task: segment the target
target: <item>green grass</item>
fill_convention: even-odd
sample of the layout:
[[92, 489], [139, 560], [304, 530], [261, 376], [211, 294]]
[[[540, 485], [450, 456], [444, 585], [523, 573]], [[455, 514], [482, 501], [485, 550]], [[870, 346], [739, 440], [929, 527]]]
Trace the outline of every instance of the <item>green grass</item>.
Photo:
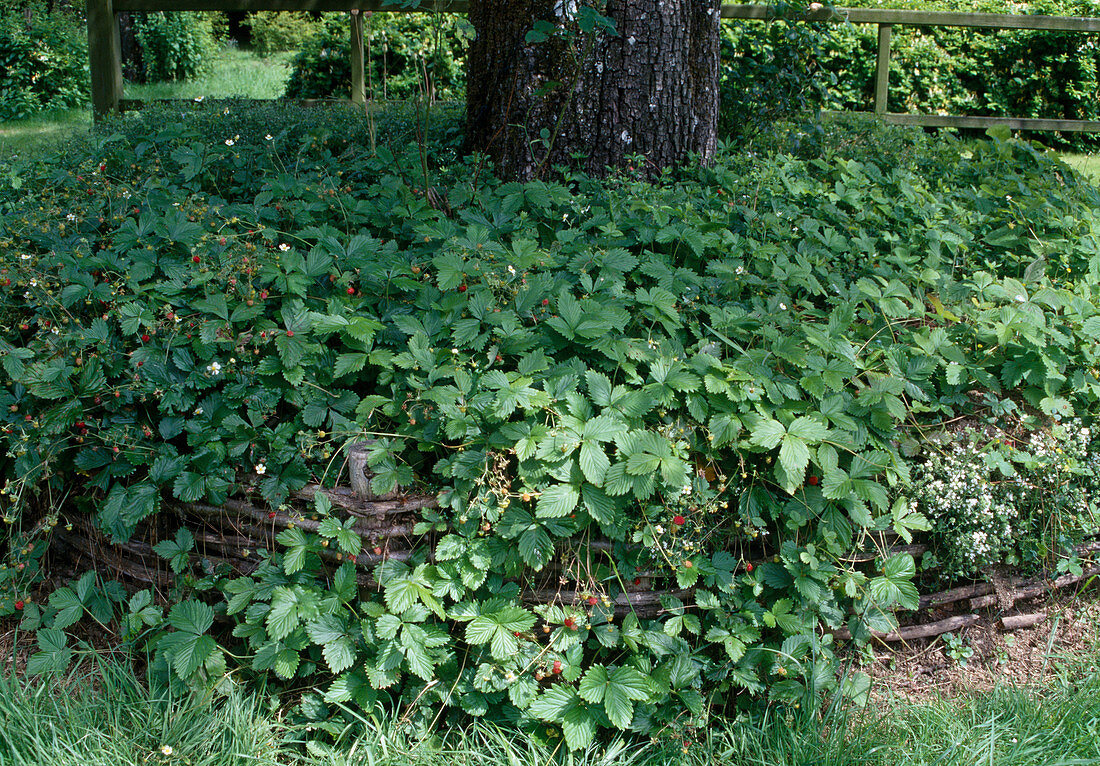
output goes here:
[[1060, 156], [1065, 162], [1073, 167], [1077, 170], [1090, 178], [1095, 182], [1100, 182], [1100, 154], [1086, 154], [1064, 153]]
[[260, 703], [261, 697], [235, 692], [225, 697], [148, 691], [125, 665], [101, 659], [85, 663], [83, 671], [52, 683], [0, 680], [0, 764], [7, 766], [128, 766], [132, 764], [187, 764], [191, 766], [543, 766], [556, 763], [578, 766], [644, 766], [724, 764], [754, 766], [1062, 766], [1100, 764], [1100, 676], [1094, 671], [1075, 682], [1050, 683], [1042, 691], [1003, 687], [989, 693], [870, 709], [858, 714], [834, 713], [823, 717], [771, 715], [753, 723], [747, 720], [715, 725], [686, 737], [667, 731], [653, 741], [618, 742], [577, 754], [567, 754], [553, 737], [547, 741], [485, 725], [442, 729], [428, 739], [417, 739], [401, 721], [358, 719], [360, 733], [337, 748], [286, 744], [312, 736], [304, 729], [285, 726]]
[[[290, 73], [293, 53], [280, 53], [264, 58], [250, 52], [225, 47], [217, 56], [209, 74], [201, 79], [185, 82], [144, 84], [126, 84], [124, 97], [144, 100], [242, 97], [260, 99], [273, 99], [281, 96]], [[44, 113], [24, 120], [0, 122], [0, 161], [17, 154], [24, 155], [44, 150], [76, 132], [89, 130], [91, 123], [91, 110], [87, 107]]]
[[87, 131], [91, 124], [91, 110], [86, 108], [45, 112], [23, 120], [0, 122], [0, 161], [16, 154], [25, 155], [44, 148], [78, 132]]
[[291, 70], [292, 53], [277, 53], [265, 58], [248, 51], [226, 48], [220, 52], [209, 74], [198, 80], [171, 83], [127, 84], [124, 90], [125, 97], [144, 100], [161, 99], [192, 99], [200, 97], [221, 98], [237, 97], [263, 99], [273, 99], [282, 96]]
[[[273, 719], [260, 715], [255, 701], [238, 693], [215, 700], [192, 694], [150, 693], [126, 666], [106, 660], [96, 660], [65, 679], [24, 684], [9, 678], [0, 681], [0, 765], [15, 766], [121, 766], [169, 763], [192, 766], [226, 766], [244, 763], [265, 766], [286, 762], [275, 759], [274, 745], [280, 729]], [[172, 749], [172, 758], [161, 752], [166, 745]]]

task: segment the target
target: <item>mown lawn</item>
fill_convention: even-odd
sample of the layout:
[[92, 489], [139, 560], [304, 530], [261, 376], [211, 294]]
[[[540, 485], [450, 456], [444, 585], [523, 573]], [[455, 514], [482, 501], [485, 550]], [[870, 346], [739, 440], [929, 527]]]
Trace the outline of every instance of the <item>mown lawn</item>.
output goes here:
[[[261, 57], [250, 51], [224, 47], [216, 58], [209, 74], [200, 79], [186, 82], [142, 84], [126, 84], [124, 92], [126, 98], [149, 100], [162, 99], [229, 98], [236, 97], [262, 99], [274, 99], [281, 96], [290, 73], [293, 53], [278, 53], [268, 57]], [[48, 112], [21, 121], [0, 122], [0, 160], [15, 154], [25, 154], [43, 149], [77, 131], [86, 131], [91, 125], [92, 120], [90, 107]]]
[[1100, 154], [1063, 153], [1062, 158], [1065, 162], [1073, 167], [1080, 172], [1088, 176], [1095, 182], [1100, 182]]

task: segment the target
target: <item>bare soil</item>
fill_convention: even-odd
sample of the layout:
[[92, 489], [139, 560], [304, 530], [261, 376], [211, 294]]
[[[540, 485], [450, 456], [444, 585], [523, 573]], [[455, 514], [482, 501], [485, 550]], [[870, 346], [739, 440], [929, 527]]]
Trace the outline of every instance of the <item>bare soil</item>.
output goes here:
[[896, 699], [916, 701], [933, 695], [948, 696], [991, 689], [999, 685], [1034, 686], [1057, 679], [1073, 682], [1077, 677], [1096, 672], [1100, 648], [1100, 589], [1094, 587], [1078, 593], [1062, 593], [1052, 598], [1037, 598], [1017, 603], [1012, 614], [1027, 614], [1045, 611], [1046, 619], [1034, 626], [1005, 633], [997, 623], [1005, 615], [993, 610], [986, 612], [978, 623], [956, 633], [974, 652], [964, 663], [950, 656], [947, 642], [942, 637], [874, 647], [875, 659], [863, 668], [873, 679], [872, 696], [879, 700]]

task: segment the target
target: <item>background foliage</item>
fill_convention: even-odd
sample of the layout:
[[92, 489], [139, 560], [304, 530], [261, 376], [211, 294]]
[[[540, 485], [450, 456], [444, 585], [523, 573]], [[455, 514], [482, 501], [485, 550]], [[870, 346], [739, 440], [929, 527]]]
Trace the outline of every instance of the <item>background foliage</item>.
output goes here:
[[[1058, 118], [1096, 120], [1100, 111], [1100, 48], [1095, 35], [1036, 31], [1002, 31], [894, 26], [888, 109], [895, 112]], [[724, 124], [735, 135], [743, 106], [737, 87], [738, 78], [749, 75], [747, 94], [761, 91], [758, 101], [781, 115], [784, 110], [804, 111], [806, 104], [849, 111], [870, 111], [873, 101], [877, 30], [875, 25], [824, 25], [747, 22], [726, 22], [724, 61], [735, 96], [724, 98]], [[847, 7], [907, 8], [916, 10], [1076, 16], [1096, 16], [1096, 4], [1087, 0], [1038, 0], [1022, 3], [999, 0], [946, 0], [917, 4], [903, 0], [856, 0], [836, 5]], [[1058, 139], [1079, 146], [1092, 146], [1096, 140], [1084, 133]], [[768, 77], [751, 77], [756, 70]]]
[[248, 15], [246, 22], [251, 31], [251, 43], [254, 50], [262, 56], [266, 56], [274, 52], [301, 50], [311, 37], [323, 28], [323, 24], [316, 20], [308, 12], [283, 12], [261, 11]]
[[210, 15], [198, 13], [154, 12], [134, 15], [137, 41], [141, 47], [145, 79], [149, 81], [170, 81], [192, 79], [208, 70], [217, 45]]
[[0, 121], [23, 118], [48, 109], [66, 108], [82, 104], [88, 97], [90, 85], [87, 52], [87, 38], [80, 16], [61, 10], [47, 11], [44, 4], [34, 3], [25, 6], [0, 8]]
[[[400, 99], [418, 95], [425, 91], [425, 74], [434, 99], [464, 99], [465, 72], [461, 62], [472, 31], [464, 16], [449, 14], [373, 13], [364, 21], [364, 35], [367, 40], [367, 86], [370, 99]], [[343, 98], [350, 90], [350, 30], [348, 18], [343, 14], [326, 14], [320, 31], [306, 42], [297, 58], [286, 92], [287, 98]]]

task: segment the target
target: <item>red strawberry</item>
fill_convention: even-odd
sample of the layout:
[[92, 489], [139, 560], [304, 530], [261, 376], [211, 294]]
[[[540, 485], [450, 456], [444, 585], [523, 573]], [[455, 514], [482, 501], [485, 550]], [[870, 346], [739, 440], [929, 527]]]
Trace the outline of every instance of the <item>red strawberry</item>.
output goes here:
[[549, 300], [544, 298], [542, 301], [542, 304], [544, 307], [549, 305]]
[[14, 605], [16, 610], [20, 610], [20, 611], [24, 609], [25, 604], [23, 600], [17, 600]]
[[810, 475], [807, 480], [807, 483], [813, 486], [817, 486], [820, 481], [819, 477], [815, 475]]
[[294, 332], [291, 330], [287, 330], [286, 335], [288, 337], [294, 337]]
[[555, 660], [553, 664], [552, 671], [555, 674], [560, 674], [562, 671], [562, 664], [560, 660]]
[[751, 573], [753, 571], [754, 567], [752, 563], [747, 563], [745, 568], [747, 572]]
[[564, 620], [564, 626], [571, 630], [577, 630], [577, 625], [574, 619], [570, 617]]
[[676, 515], [673, 520], [673, 525], [681, 526], [685, 524], [685, 518], [681, 515]]
[[349, 286], [346, 291], [348, 295], [354, 295], [356, 291], [354, 287], [350, 286]]
[[199, 255], [194, 255], [192, 258], [193, 263], [200, 263], [201, 259]]
[[596, 605], [598, 601], [596, 597], [594, 596], [589, 596], [587, 600], [587, 603], [592, 606]]
[[277, 513], [274, 511], [272, 511], [268, 513], [268, 519], [272, 519], [276, 518]]
[[634, 580], [634, 585], [637, 586], [641, 585], [642, 581], [641, 577], [636, 577]]
[[689, 569], [693, 567], [693, 562], [690, 560], [686, 560], [684, 563], [684, 568]]
[[467, 291], [467, 287], [464, 283], [458, 287], [458, 291], [462, 293], [466, 292]]
[[382, 553], [382, 548], [378, 546], [374, 547], [373, 551], [375, 555], [381, 555]]
[[142, 342], [149, 342], [151, 337], [147, 334], [142, 334], [141, 337]]

